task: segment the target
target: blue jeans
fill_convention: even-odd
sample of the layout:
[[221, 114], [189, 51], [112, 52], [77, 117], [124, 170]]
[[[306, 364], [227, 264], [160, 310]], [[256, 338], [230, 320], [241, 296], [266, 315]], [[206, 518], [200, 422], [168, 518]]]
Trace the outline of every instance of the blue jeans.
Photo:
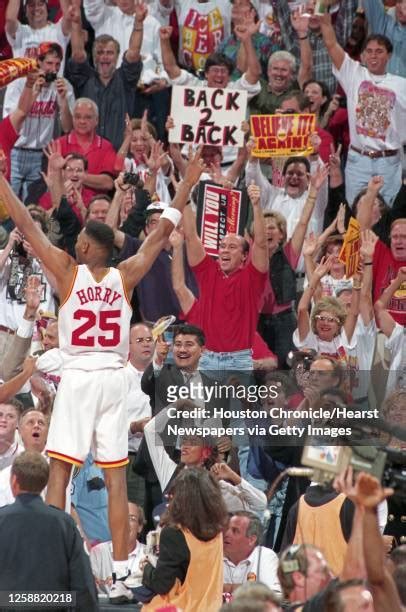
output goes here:
[[11, 153], [11, 186], [15, 194], [24, 201], [27, 196], [29, 185], [40, 178], [41, 178], [41, 174], [43, 154], [42, 150], [38, 150], [18, 149], [14, 148]]
[[367, 156], [358, 153], [350, 148], [348, 154], [345, 175], [346, 197], [349, 204], [351, 207], [355, 197], [362, 188], [366, 187], [371, 177], [376, 175], [384, 177], [384, 185], [380, 193], [384, 198], [386, 203], [391, 206], [401, 186], [402, 168], [400, 154], [384, 158], [372, 159]]
[[[242, 383], [246, 379], [248, 384], [250, 372], [252, 373], [253, 366], [251, 349], [231, 352], [223, 352], [205, 351], [200, 359], [199, 367], [206, 375], [219, 381], [226, 383], [231, 373], [242, 374]], [[238, 453], [241, 477], [260, 490], [266, 490], [267, 484], [265, 481], [256, 479], [249, 474], [247, 465], [249, 452], [248, 439], [248, 434], [246, 440], [239, 437], [234, 441], [238, 448]], [[232, 399], [230, 408], [238, 411], [242, 409], [241, 402], [237, 399]], [[245, 421], [242, 419], [232, 419], [231, 425], [234, 427], [245, 427]]]
[[204, 351], [199, 363], [199, 369], [203, 371], [208, 376], [222, 381], [229, 376], [230, 372], [251, 372], [253, 368], [252, 353], [251, 349], [241, 350], [242, 351], [224, 352]]

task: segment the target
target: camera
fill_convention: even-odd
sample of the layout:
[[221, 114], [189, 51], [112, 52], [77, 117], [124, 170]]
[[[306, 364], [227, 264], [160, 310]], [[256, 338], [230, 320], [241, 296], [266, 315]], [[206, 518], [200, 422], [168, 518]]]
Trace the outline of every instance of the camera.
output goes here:
[[138, 188], [142, 186], [142, 181], [139, 173], [131, 172], [125, 172], [123, 176], [123, 184], [130, 185], [134, 187]]
[[57, 73], [47, 73], [44, 75], [44, 79], [46, 83], [50, 83], [56, 80], [57, 78]]
[[13, 249], [13, 252], [20, 257], [25, 258], [29, 257], [28, 256], [27, 252], [24, 247], [23, 245], [23, 241], [16, 243]]
[[[326, 446], [327, 440], [318, 440], [314, 438], [309, 440], [303, 451], [302, 464], [313, 469], [312, 479], [324, 487], [333, 481], [334, 477], [350, 465], [355, 472], [364, 471], [374, 476], [381, 482], [382, 486], [393, 488], [396, 496], [406, 499], [406, 452], [389, 447], [367, 446], [367, 440], [360, 440], [361, 445], [344, 446], [345, 441], [339, 441], [337, 446]], [[369, 429], [365, 429], [364, 436], [371, 436]], [[360, 427], [360, 431], [364, 428]]]

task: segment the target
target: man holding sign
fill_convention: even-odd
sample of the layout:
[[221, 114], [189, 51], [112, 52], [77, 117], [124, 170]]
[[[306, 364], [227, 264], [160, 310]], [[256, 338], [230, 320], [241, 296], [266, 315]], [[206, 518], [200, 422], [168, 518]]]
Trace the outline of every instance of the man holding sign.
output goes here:
[[251, 350], [259, 314], [260, 301], [265, 287], [268, 269], [268, 254], [263, 215], [259, 202], [260, 198], [259, 188], [253, 185], [247, 189], [253, 207], [254, 223], [254, 239], [250, 258], [248, 262], [249, 245], [243, 237], [235, 234], [227, 234], [220, 242], [217, 262], [208, 255], [197, 232], [195, 218], [189, 205], [184, 211], [184, 229], [188, 262], [195, 275], [199, 290], [199, 326], [203, 329], [206, 340], [206, 350], [200, 361], [200, 368], [208, 373], [211, 369], [217, 372], [228, 370], [248, 371], [252, 369], [252, 359]]
[[210, 145], [215, 146], [244, 146], [244, 135], [241, 129], [241, 125], [245, 118], [247, 102], [247, 95], [245, 91], [241, 91], [204, 87], [187, 87], [175, 86], [172, 91], [172, 101], [171, 116], [174, 122], [174, 126], [169, 132], [169, 142]]
[[[172, 27], [161, 27], [160, 33], [162, 56], [164, 67], [170, 79], [170, 84], [190, 87], [206, 87], [218, 90], [238, 90], [247, 92], [248, 99], [254, 98], [261, 90], [259, 79], [261, 72], [261, 67], [252, 42], [252, 34], [249, 28], [244, 25], [236, 26], [235, 34], [241, 43], [246, 55], [247, 65], [247, 70], [238, 80], [231, 82], [230, 80], [234, 67], [233, 63], [223, 55], [216, 53], [209, 56], [206, 62], [204, 72], [205, 80], [201, 80], [185, 70], [181, 69], [178, 65], [170, 44], [170, 39], [172, 32]], [[235, 160], [237, 153], [236, 146], [229, 142], [227, 146], [224, 142], [223, 155], [223, 165], [228, 165]], [[170, 135], [170, 141], [175, 142], [175, 135]], [[175, 121], [175, 129], [180, 129]], [[182, 142], [194, 142], [194, 140], [186, 140]], [[245, 109], [241, 103], [241, 108], [245, 113]], [[204, 144], [215, 144], [208, 142]], [[172, 110], [175, 104], [172, 103]]]

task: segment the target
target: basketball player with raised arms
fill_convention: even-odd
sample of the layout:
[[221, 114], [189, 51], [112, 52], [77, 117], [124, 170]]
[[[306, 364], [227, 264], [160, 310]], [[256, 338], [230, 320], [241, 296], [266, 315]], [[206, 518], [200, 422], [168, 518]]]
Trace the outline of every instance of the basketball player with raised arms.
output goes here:
[[65, 491], [70, 479], [72, 464], [81, 467], [90, 449], [97, 465], [104, 469], [105, 480], [109, 495], [109, 521], [112, 537], [115, 580], [110, 593], [111, 602], [124, 603], [132, 598], [132, 592], [123, 584], [128, 572], [128, 532], [129, 528], [125, 465], [128, 461], [127, 415], [125, 401], [127, 391], [125, 366], [129, 355], [130, 300], [133, 289], [150, 268], [167, 241], [170, 234], [181, 218], [181, 212], [188, 201], [191, 189], [199, 180], [203, 167], [199, 150], [189, 161], [184, 179], [180, 184], [171, 206], [162, 213], [157, 227], [146, 239], [136, 255], [120, 263], [117, 269], [107, 266], [114, 244], [114, 234], [110, 227], [97, 221], [89, 221], [79, 234], [76, 245], [76, 254], [79, 265], [70, 255], [54, 246], [33, 221], [28, 211], [13, 192], [5, 178], [0, 171], [0, 196], [17, 227], [31, 245], [36, 255], [55, 278], [61, 305], [59, 312], [59, 339], [64, 358], [62, 376], [54, 406], [48, 439], [47, 450], [50, 460], [50, 473], [46, 503], [65, 509]]

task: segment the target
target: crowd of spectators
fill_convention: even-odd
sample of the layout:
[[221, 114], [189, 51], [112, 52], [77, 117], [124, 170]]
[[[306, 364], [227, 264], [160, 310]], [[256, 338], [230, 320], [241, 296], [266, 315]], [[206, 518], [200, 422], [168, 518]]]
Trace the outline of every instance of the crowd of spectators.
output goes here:
[[[1, 90], [0, 161], [0, 590], [76, 590], [78, 611], [90, 612], [109, 598], [113, 604], [142, 602], [144, 610], [199, 612], [405, 610], [406, 599], [406, 0], [5, 0], [0, 3], [0, 59], [35, 57], [38, 68]], [[245, 91], [247, 99], [244, 146], [191, 146], [169, 141], [168, 132], [176, 126], [170, 91], [176, 85]], [[92, 267], [111, 270], [132, 308], [113, 311], [120, 324], [100, 317], [102, 357], [92, 361], [93, 323], [88, 310], [76, 311], [70, 322], [65, 303], [84, 269], [101, 284]], [[246, 222], [240, 233], [221, 236], [216, 258], [209, 253], [198, 226], [203, 180], [243, 192], [247, 200]], [[249, 116], [315, 114], [307, 154], [265, 158], [256, 156]], [[107, 416], [103, 427], [112, 435], [102, 452], [95, 432], [61, 417], [61, 402], [74, 404], [85, 413], [122, 401], [126, 417]], [[66, 330], [85, 318], [75, 333], [88, 360], [82, 368], [65, 364], [78, 356], [66, 350]], [[339, 454], [348, 458], [329, 478], [321, 469], [301, 470], [312, 450], [327, 463]], [[116, 335], [129, 339], [119, 396], [112, 348]], [[98, 287], [80, 298], [82, 305], [95, 300], [113, 303], [119, 295]], [[217, 396], [222, 384], [231, 389], [277, 389], [277, 394]], [[342, 257], [354, 231], [358, 232], [355, 271]], [[98, 389], [96, 370], [111, 378], [111, 400]], [[114, 451], [128, 436], [128, 455], [117, 468]], [[305, 438], [315, 427], [326, 436], [317, 442]], [[68, 440], [71, 431], [78, 433], [74, 452]], [[43, 558], [45, 573], [37, 580], [36, 568]], [[346, 464], [353, 445], [353, 456], [354, 470]], [[66, 467], [56, 471], [55, 458]], [[364, 467], [373, 462], [373, 476]]]

